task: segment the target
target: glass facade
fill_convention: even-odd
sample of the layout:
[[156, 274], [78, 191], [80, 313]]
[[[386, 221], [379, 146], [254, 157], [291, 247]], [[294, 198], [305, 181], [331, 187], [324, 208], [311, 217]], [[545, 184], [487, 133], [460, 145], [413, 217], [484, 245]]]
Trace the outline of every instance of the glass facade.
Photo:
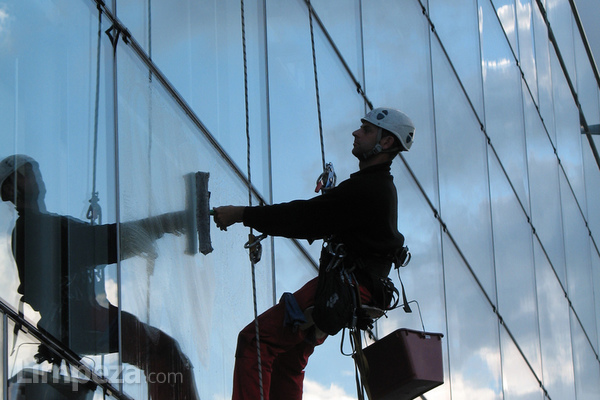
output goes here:
[[[409, 299], [418, 302], [411, 315], [398, 308], [376, 323], [379, 338], [401, 327], [443, 333], [444, 384], [425, 394], [427, 399], [595, 399], [600, 397], [600, 210], [595, 206], [600, 193], [599, 140], [587, 128], [600, 125], [600, 80], [569, 0], [335, 0], [143, 0], [57, 0], [50, 2], [0, 0], [0, 149], [2, 189], [0, 208], [0, 366], [2, 399], [40, 398], [68, 391], [70, 398], [181, 398], [196, 390], [200, 399], [229, 399], [238, 332], [255, 316], [316, 275], [320, 243], [269, 237], [262, 242], [262, 260], [252, 268], [245, 245], [249, 231], [240, 225], [223, 232], [210, 222], [211, 254], [189, 251], [190, 230], [186, 230], [188, 173], [209, 172], [210, 207], [281, 202], [311, 197], [324, 160], [333, 163], [339, 183], [358, 169], [350, 136], [369, 107], [390, 106], [406, 112], [417, 125], [415, 144], [393, 162], [392, 170], [399, 197], [399, 226], [413, 255], [410, 265], [391, 276], [398, 288], [400, 274]], [[341, 334], [318, 346], [305, 371], [305, 399], [355, 398], [353, 359], [340, 354]], [[28, 188], [34, 194], [21, 201], [17, 193]], [[170, 379], [181, 379], [185, 384], [170, 385]]]

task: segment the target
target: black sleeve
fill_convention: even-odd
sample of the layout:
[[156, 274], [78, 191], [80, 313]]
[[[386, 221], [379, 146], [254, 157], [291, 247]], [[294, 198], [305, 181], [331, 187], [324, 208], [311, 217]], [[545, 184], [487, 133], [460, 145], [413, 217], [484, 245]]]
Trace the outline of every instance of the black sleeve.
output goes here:
[[63, 245], [68, 245], [68, 251], [69, 263], [72, 265], [86, 267], [94, 267], [107, 264], [112, 264], [117, 262], [117, 241], [116, 224], [98, 225], [91, 225], [75, 219], [74, 218], [64, 217], [62, 221], [62, 239]]
[[353, 208], [353, 201], [346, 197], [346, 187], [340, 186], [323, 195], [307, 200], [296, 200], [291, 202], [265, 206], [253, 207], [246, 207], [244, 211], [243, 224], [264, 233], [275, 236], [281, 236], [289, 238], [308, 239], [320, 239], [336, 233], [337, 231], [346, 229], [351, 222], [350, 216]]

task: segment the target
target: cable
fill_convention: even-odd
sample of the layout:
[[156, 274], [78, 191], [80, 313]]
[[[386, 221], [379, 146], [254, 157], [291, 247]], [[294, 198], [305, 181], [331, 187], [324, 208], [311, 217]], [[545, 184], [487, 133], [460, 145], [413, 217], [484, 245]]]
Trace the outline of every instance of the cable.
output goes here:
[[[251, 169], [251, 155], [249, 121], [248, 77], [247, 70], [247, 57], [246, 44], [244, 0], [241, 0], [241, 17], [242, 39], [243, 57], [244, 79], [245, 116], [246, 135], [247, 143], [247, 167], [248, 201], [248, 205], [252, 207], [252, 192]], [[264, 400], [261, 351], [260, 346], [260, 334], [258, 318], [257, 296], [256, 291], [256, 279], [255, 266], [258, 260], [253, 257], [254, 248], [250, 248], [250, 258], [252, 274], [253, 301], [254, 313], [254, 321], [256, 337], [258, 372], [260, 395], [261, 400]], [[253, 237], [253, 229], [250, 227], [249, 242], [254, 242]], [[259, 240], [256, 246], [260, 246]]]
[[310, 0], [307, 0], [309, 19], [310, 31], [312, 54], [313, 70], [314, 74], [315, 88], [319, 130], [322, 162], [323, 172], [326, 168], [325, 154], [324, 147], [324, 137], [323, 133], [321, 112], [320, 99], [319, 85], [317, 67], [316, 53], [314, 36], [313, 19], [313, 9]]
[[94, 116], [93, 147], [93, 164], [92, 191], [90, 201], [89, 199], [90, 205], [87, 212], [87, 217], [90, 221], [91, 226], [95, 224], [97, 219], [100, 225], [102, 213], [99, 203], [98, 193], [96, 190], [97, 162], [98, 140], [99, 103], [100, 71], [101, 40], [102, 30], [102, 9], [98, 5], [98, 31], [97, 48], [96, 71]]

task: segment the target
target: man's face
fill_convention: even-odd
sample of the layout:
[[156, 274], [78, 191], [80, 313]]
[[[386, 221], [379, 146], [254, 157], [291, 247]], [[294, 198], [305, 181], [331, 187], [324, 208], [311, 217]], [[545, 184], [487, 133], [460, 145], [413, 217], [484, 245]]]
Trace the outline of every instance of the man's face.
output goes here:
[[2, 200], [14, 202], [17, 207], [25, 205], [31, 202], [37, 202], [40, 197], [43, 183], [37, 182], [40, 180], [39, 171], [30, 164], [25, 164], [16, 170], [15, 173], [7, 178], [2, 186]]
[[355, 137], [354, 138], [352, 153], [355, 156], [360, 159], [362, 159], [363, 155], [368, 152], [372, 150], [377, 143], [377, 139], [378, 133], [379, 128], [369, 122], [363, 121], [360, 127], [355, 131], [351, 134]]

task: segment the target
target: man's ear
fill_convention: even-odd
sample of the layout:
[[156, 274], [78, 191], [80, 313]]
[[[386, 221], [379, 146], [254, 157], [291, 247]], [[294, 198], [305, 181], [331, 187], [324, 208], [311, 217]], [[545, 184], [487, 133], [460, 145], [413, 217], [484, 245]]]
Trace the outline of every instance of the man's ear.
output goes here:
[[380, 144], [381, 144], [383, 150], [387, 150], [393, 147], [394, 145], [395, 140], [393, 136], [385, 136], [380, 140]]

